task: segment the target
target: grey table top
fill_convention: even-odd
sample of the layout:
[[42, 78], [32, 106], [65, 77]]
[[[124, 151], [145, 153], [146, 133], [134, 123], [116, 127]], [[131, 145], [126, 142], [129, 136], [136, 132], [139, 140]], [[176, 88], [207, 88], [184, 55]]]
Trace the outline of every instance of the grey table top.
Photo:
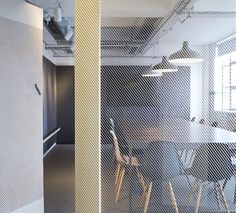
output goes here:
[[145, 121], [134, 121], [136, 122], [125, 121], [121, 123], [121, 127], [124, 133], [126, 139], [129, 144], [132, 145], [136, 143], [144, 142], [161, 141], [167, 141], [184, 144], [188, 143], [192, 144], [201, 143], [236, 143], [236, 133], [232, 132], [219, 128], [213, 127], [206, 125], [202, 125], [198, 123], [188, 121], [179, 119], [175, 119], [171, 120], [169, 119], [167, 120], [162, 120], [153, 122]]

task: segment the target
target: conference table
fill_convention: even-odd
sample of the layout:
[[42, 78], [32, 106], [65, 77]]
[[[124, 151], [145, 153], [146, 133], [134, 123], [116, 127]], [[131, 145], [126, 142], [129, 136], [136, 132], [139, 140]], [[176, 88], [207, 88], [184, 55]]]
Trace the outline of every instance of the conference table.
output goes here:
[[[224, 143], [233, 145], [236, 144], [236, 133], [228, 131], [223, 129], [188, 121], [181, 119], [160, 119], [155, 121], [151, 120], [150, 121], [146, 120], [124, 120], [120, 122], [120, 126], [130, 149], [129, 156], [132, 157], [132, 148], [141, 145], [148, 145], [148, 143], [155, 141], [166, 141], [175, 143], [177, 148], [180, 150], [183, 149], [194, 149], [200, 146], [200, 144], [207, 143]], [[130, 181], [129, 211], [129, 212], [133, 212], [132, 203], [132, 188], [134, 187], [132, 181]], [[157, 166], [161, 166], [160, 163], [154, 165]]]
[[214, 143], [236, 143], [236, 133], [229, 131], [223, 129], [188, 121], [181, 119], [161, 119], [158, 121], [147, 121], [143, 122], [142, 120], [138, 121], [125, 121], [121, 122], [121, 127], [127, 142], [131, 147], [138, 143], [143, 142], [147, 143], [154, 141], [166, 141], [173, 142], [179, 144], [191, 144]]

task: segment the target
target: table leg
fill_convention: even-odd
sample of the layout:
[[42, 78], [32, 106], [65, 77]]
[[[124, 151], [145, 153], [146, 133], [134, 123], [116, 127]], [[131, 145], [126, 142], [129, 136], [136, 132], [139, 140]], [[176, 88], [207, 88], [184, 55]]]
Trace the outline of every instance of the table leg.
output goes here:
[[[133, 199], [132, 195], [133, 197], [132, 191], [133, 187], [132, 174], [132, 167], [131, 163], [129, 163], [129, 212], [132, 213], [133, 211]], [[133, 162], [132, 161], [132, 147], [130, 147], [129, 150], [129, 162]]]

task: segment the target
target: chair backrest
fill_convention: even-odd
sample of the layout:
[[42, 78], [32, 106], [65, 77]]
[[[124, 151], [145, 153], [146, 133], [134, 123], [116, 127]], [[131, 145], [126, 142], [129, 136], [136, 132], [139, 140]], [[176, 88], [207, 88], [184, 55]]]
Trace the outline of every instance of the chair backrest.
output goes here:
[[110, 132], [113, 138], [113, 142], [115, 149], [115, 153], [116, 161], [120, 163], [126, 163], [120, 152], [120, 151], [117, 138], [115, 132], [112, 130], [110, 130]]
[[145, 176], [152, 179], [152, 181], [159, 180], [166, 180], [179, 175], [180, 173], [180, 163], [176, 148], [174, 144], [170, 142], [160, 141], [154, 141], [156, 142], [151, 142], [145, 150], [143, 155], [141, 159], [140, 160], [140, 165], [142, 173]]
[[194, 122], [196, 119], [196, 117], [192, 117], [191, 122]]
[[114, 132], [115, 128], [114, 121], [111, 117], [110, 119], [109, 117], [110, 125], [111, 130], [113, 130]]
[[216, 182], [224, 179], [229, 178], [233, 175], [233, 167], [231, 163], [231, 153], [229, 148], [227, 144], [217, 143], [210, 143], [206, 144], [202, 144], [197, 150], [192, 166], [190, 170], [191, 175], [192, 175], [197, 178], [204, 181], [209, 181]]
[[214, 121], [211, 125], [213, 127], [218, 127], [218, 122]]
[[127, 141], [126, 140], [125, 136], [119, 124], [117, 122], [114, 129], [114, 131], [118, 139], [118, 143], [121, 150], [122, 148], [123, 147], [127, 147], [128, 145]]
[[115, 124], [114, 120], [111, 118], [109, 118], [110, 124], [110, 129], [115, 132], [115, 133], [117, 137], [119, 142], [118, 144], [121, 150], [122, 148], [123, 147], [124, 147], [128, 145], [122, 130], [117, 122], [115, 126]]
[[205, 122], [205, 120], [203, 118], [199, 120], [199, 124], [204, 124]]

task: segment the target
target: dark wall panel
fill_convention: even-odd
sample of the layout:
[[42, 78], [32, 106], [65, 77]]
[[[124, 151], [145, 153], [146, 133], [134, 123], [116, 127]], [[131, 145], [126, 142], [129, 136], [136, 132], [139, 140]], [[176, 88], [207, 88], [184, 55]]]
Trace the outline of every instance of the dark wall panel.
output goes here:
[[186, 120], [190, 119], [190, 92], [191, 84], [190, 86], [191, 78], [190, 67], [179, 67], [177, 72], [169, 73], [165, 73], [161, 78], [160, 77], [161, 81], [160, 87], [158, 87], [160, 92], [159, 109], [160, 113], [160, 117], [177, 118], [186, 119]]
[[[49, 61], [49, 60], [44, 57], [43, 58], [43, 134], [45, 138], [50, 132], [57, 128], [57, 109], [56, 92], [57, 94], [56, 87], [56, 66]], [[57, 140], [56, 136], [49, 141], [45, 143], [44, 144], [44, 152], [45, 152], [50, 148], [52, 144], [56, 142]]]
[[150, 68], [146, 66], [103, 66], [102, 69], [103, 76], [107, 75], [106, 79], [107, 93], [106, 98], [107, 96], [107, 103], [109, 107], [124, 107], [139, 106], [137, 107], [144, 106], [144, 107], [157, 106], [158, 104], [158, 94], [156, 90], [156, 85], [160, 80], [157, 78], [145, 78], [141, 76], [143, 72]]
[[74, 142], [74, 67], [70, 66], [59, 66], [61, 67], [57, 67], [57, 119], [58, 127], [61, 127], [61, 131], [58, 134], [57, 142], [60, 144], [73, 144]]
[[101, 139], [102, 143], [110, 143], [109, 130], [110, 125], [109, 122], [109, 116], [110, 116], [117, 121], [125, 119], [143, 119], [141, 120], [149, 119], [156, 120], [160, 118], [173, 118], [190, 119], [190, 67], [179, 67], [178, 71], [174, 73], [164, 73], [162, 77], [142, 77], [142, 73], [151, 68], [147, 66], [102, 66], [101, 69]]

